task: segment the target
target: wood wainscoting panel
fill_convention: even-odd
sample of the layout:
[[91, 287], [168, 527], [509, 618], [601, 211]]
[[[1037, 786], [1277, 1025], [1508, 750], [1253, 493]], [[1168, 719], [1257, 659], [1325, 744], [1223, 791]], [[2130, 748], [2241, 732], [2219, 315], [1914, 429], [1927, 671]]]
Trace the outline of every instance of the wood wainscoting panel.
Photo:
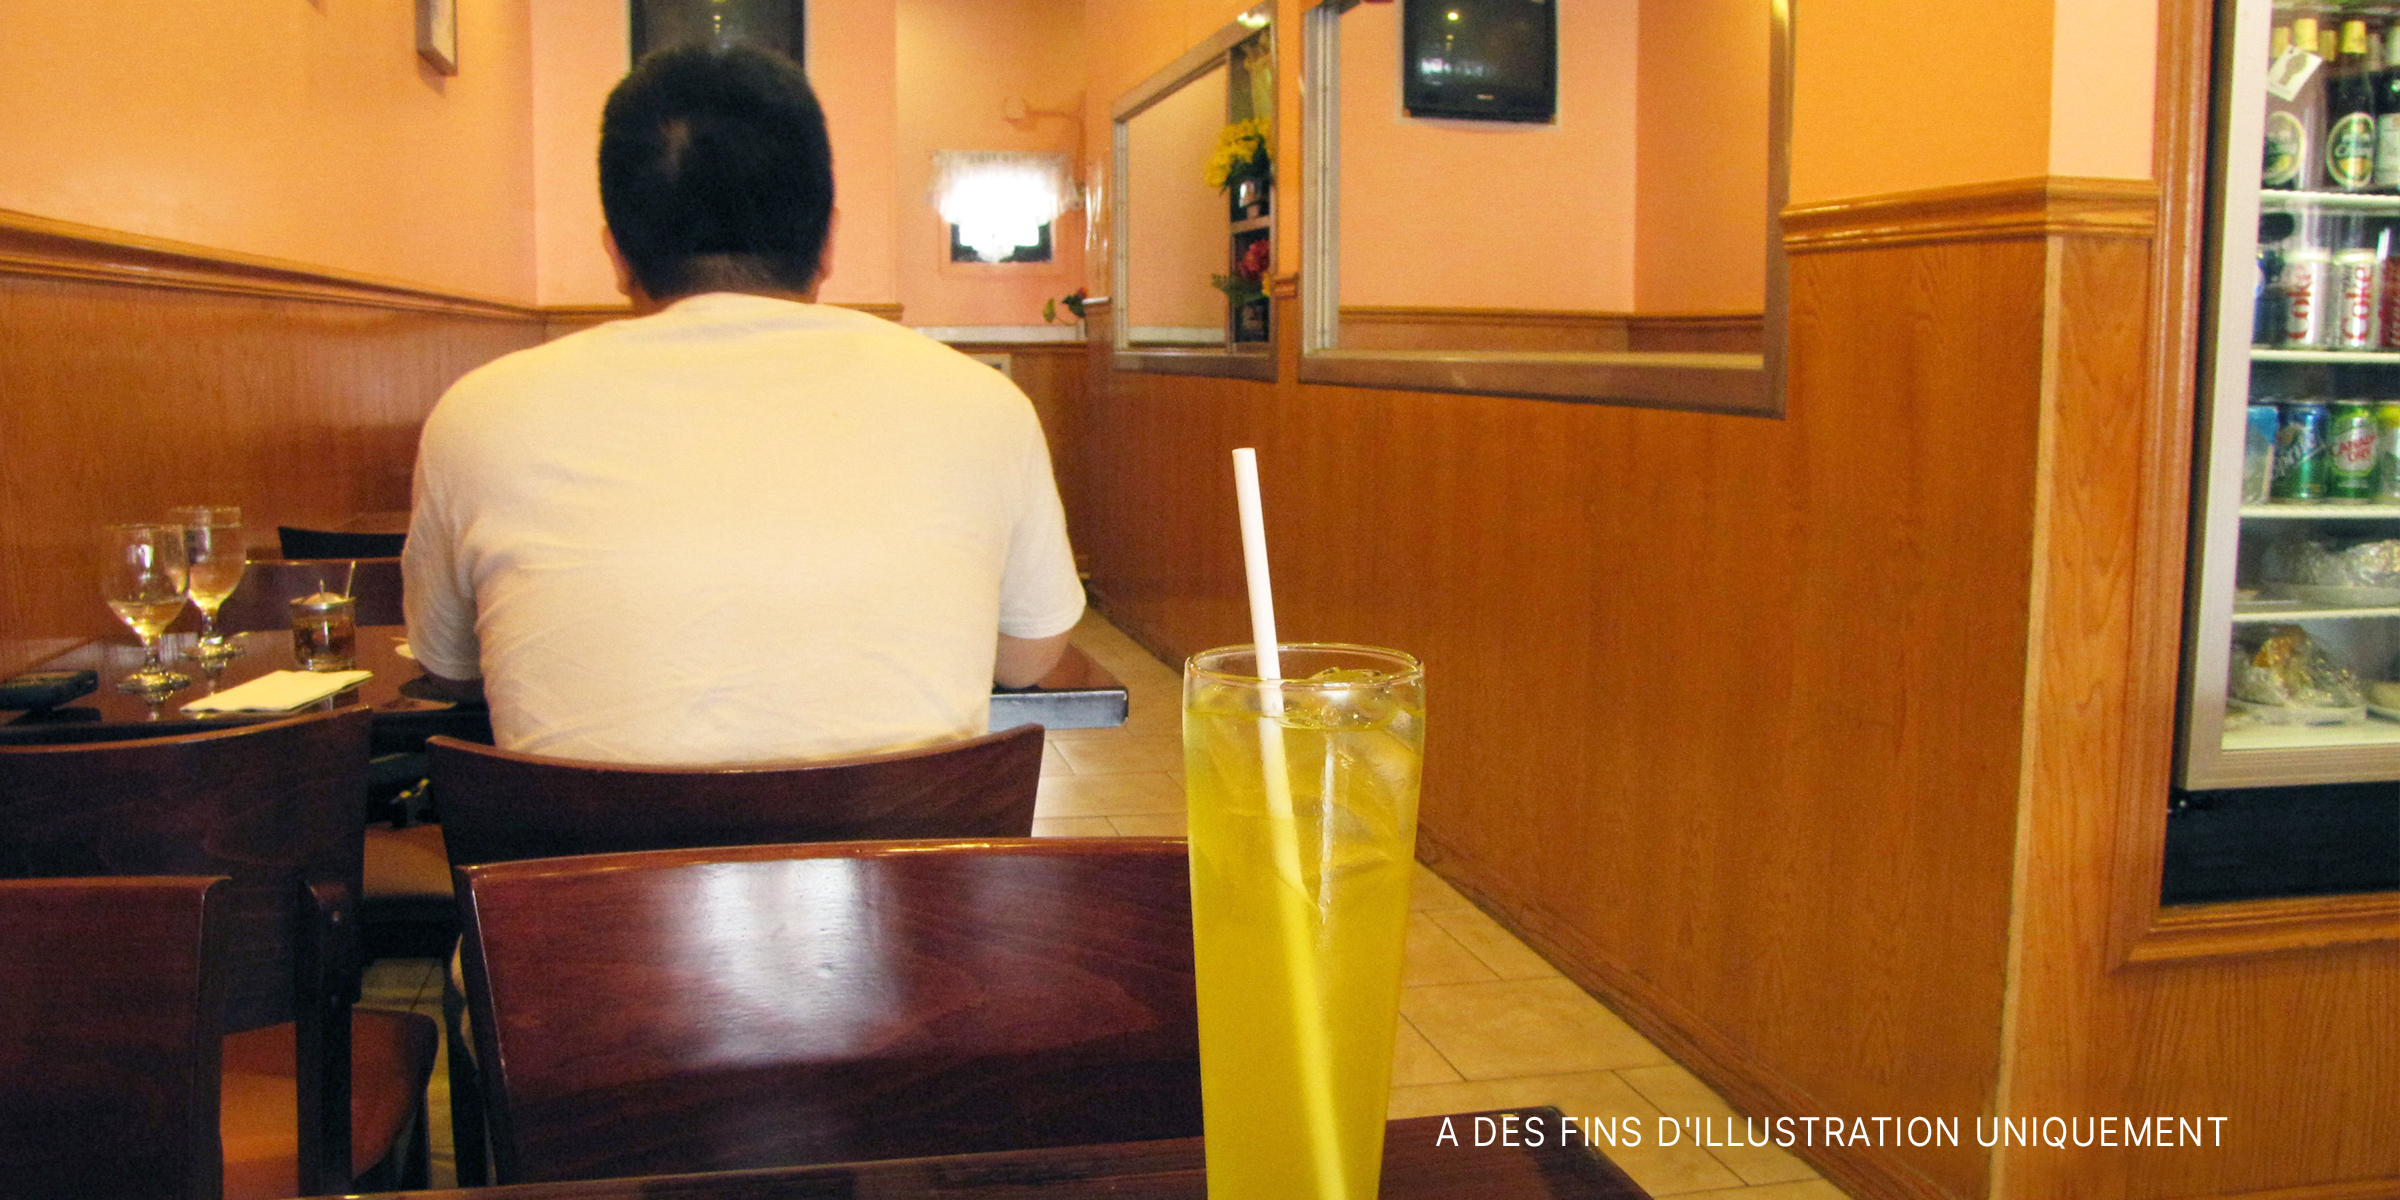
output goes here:
[[123, 633], [97, 593], [97, 530], [103, 523], [156, 518], [178, 503], [238, 503], [254, 536], [270, 536], [276, 523], [330, 524], [354, 513], [407, 508], [417, 432], [426, 411], [453, 379], [494, 356], [538, 342], [541, 322], [529, 311], [403, 300], [379, 305], [370, 292], [333, 279], [284, 289], [220, 286], [203, 261], [189, 265], [196, 280], [135, 281], [118, 274], [0, 270], [0, 477], [0, 673], [23, 669], [55, 649], [57, 640]]

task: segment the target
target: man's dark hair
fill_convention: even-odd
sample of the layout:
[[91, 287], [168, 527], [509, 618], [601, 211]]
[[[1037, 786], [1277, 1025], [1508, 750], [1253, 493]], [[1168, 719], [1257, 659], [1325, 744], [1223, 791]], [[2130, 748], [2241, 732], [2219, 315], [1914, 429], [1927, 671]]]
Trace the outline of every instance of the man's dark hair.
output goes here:
[[599, 154], [600, 191], [607, 224], [633, 275], [652, 300], [665, 301], [709, 290], [805, 291], [817, 276], [834, 200], [831, 153], [823, 112], [802, 70], [782, 56], [748, 47], [689, 45], [647, 54], [609, 96], [604, 113]]

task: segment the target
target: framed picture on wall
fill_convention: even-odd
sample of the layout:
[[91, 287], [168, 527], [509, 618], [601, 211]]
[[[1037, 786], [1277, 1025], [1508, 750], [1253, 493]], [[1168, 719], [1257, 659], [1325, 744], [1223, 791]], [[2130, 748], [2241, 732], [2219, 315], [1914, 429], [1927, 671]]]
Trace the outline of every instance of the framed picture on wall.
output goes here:
[[458, 72], [456, 0], [416, 0], [417, 48], [419, 55], [441, 75], [454, 75]]

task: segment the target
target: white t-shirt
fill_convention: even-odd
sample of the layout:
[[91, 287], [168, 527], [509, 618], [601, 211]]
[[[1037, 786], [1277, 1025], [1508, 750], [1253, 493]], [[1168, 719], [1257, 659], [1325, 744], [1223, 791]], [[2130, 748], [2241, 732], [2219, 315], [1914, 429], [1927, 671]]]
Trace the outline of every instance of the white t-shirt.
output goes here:
[[908, 329], [853, 311], [744, 294], [710, 293], [501, 358], [461, 378], [438, 403], [422, 431], [404, 573], [410, 648], [427, 671], [454, 679], [482, 678], [501, 747], [564, 757], [658, 764], [758, 761], [882, 751], [985, 731], [998, 633], [1037, 639], [1068, 631], [1084, 608], [1043, 437], [1029, 401], [1002, 375]]

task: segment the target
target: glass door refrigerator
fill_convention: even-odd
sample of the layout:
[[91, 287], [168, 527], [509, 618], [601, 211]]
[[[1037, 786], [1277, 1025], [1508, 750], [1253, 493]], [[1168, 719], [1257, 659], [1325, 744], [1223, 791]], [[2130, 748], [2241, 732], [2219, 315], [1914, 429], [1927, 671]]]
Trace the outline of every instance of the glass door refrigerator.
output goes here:
[[2200, 419], [2175, 798], [2169, 829], [2168, 902], [2389, 889], [2400, 840], [2400, 624], [2400, 3], [2353, 4], [2226, 0], [2219, 12], [2210, 215], [2210, 292], [2202, 329]]

